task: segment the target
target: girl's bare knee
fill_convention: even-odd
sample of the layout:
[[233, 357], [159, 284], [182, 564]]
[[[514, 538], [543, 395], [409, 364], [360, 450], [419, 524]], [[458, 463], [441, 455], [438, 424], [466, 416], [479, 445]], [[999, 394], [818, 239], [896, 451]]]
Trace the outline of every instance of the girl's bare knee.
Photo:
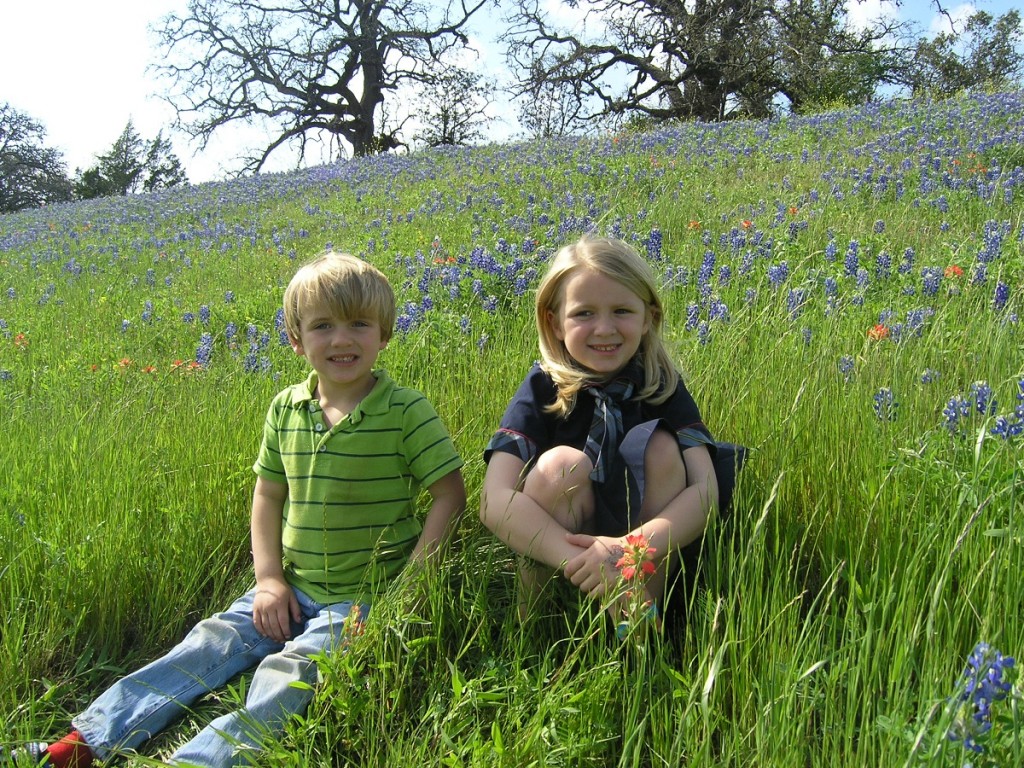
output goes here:
[[567, 446], [557, 446], [540, 455], [534, 467], [526, 477], [523, 490], [564, 527], [575, 532], [583, 531], [592, 515], [593, 503], [590, 475], [593, 465], [583, 452]]
[[687, 475], [679, 444], [674, 435], [663, 429], [657, 429], [652, 434], [647, 446], [644, 459], [646, 478], [656, 479], [659, 484], [667, 483], [677, 487], [681, 490], [687, 486]]

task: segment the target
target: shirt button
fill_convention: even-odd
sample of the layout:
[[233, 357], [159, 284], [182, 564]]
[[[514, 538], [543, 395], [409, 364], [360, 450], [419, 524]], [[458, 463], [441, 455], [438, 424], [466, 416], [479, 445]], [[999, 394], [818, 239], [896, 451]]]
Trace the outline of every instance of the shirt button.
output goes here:
[[316, 412], [317, 408], [317, 404], [314, 402], [310, 402], [309, 407], [309, 411], [312, 412]]
[[314, 427], [315, 431], [320, 432], [323, 430], [323, 425], [319, 423], [316, 423]]
[[323, 445], [319, 447], [319, 452], [324, 453], [322, 452], [326, 452], [326, 447], [327, 446]]

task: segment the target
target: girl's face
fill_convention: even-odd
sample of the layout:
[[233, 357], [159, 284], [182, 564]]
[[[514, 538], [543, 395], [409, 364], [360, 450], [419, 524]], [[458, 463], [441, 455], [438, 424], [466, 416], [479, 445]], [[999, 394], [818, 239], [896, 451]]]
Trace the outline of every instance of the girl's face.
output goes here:
[[640, 297], [620, 283], [602, 274], [585, 269], [577, 269], [562, 285], [562, 300], [558, 311], [548, 311], [548, 321], [555, 337], [563, 343], [569, 355], [583, 368], [607, 378], [621, 371], [636, 353], [650, 326], [648, 308]]

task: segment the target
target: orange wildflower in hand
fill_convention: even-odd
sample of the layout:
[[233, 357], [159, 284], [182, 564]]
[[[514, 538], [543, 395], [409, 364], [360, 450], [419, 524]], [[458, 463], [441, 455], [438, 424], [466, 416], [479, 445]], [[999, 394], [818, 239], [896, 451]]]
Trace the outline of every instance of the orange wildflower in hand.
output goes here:
[[887, 338], [890, 334], [889, 328], [882, 324], [877, 324], [869, 329], [867, 333], [869, 339], [877, 341]]

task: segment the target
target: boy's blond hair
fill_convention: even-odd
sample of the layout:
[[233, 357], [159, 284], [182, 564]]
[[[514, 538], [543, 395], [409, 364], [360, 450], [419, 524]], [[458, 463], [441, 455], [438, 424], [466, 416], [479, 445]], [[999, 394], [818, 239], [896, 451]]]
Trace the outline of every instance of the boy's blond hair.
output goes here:
[[582, 369], [570, 356], [563, 342], [556, 337], [547, 313], [558, 314], [564, 299], [564, 285], [571, 276], [581, 270], [588, 270], [616, 281], [637, 295], [647, 307], [649, 328], [642, 338], [638, 352], [644, 375], [644, 383], [634, 398], [657, 404], [663, 402], [674, 393], [680, 377], [660, 334], [665, 311], [658, 295], [655, 275], [649, 264], [628, 244], [619, 239], [585, 236], [577, 242], [558, 250], [539, 286], [536, 296], [536, 321], [543, 367], [555, 382], [558, 393], [555, 403], [548, 407], [549, 411], [563, 417], [572, 411], [579, 391], [587, 385], [600, 382], [592, 374]]
[[396, 315], [395, 297], [391, 284], [383, 273], [372, 265], [350, 254], [327, 251], [299, 269], [289, 283], [285, 291], [283, 303], [286, 330], [292, 341], [300, 341], [302, 316], [312, 307], [324, 307], [334, 316], [346, 319], [363, 317], [376, 319], [380, 325], [382, 341], [388, 341], [393, 333]]

